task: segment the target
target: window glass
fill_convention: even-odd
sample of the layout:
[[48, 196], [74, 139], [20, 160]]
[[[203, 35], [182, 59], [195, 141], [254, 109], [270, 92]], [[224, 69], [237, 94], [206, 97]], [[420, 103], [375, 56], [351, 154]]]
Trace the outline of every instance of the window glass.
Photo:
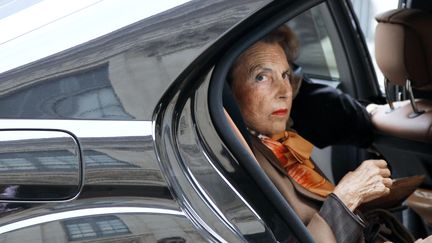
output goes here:
[[288, 24], [294, 31], [298, 35], [300, 43], [300, 54], [296, 62], [296, 63], [302, 67], [304, 73], [308, 75], [311, 78], [333, 81], [339, 80], [340, 77], [335, 55], [333, 44], [323, 18], [324, 14], [327, 10], [325, 5], [321, 4], [305, 12], [288, 22]]
[[398, 7], [398, 0], [384, 0], [386, 1], [378, 0], [351, 0], [354, 11], [358, 19], [361, 28], [365, 38], [370, 55], [374, 65], [375, 72], [376, 72], [381, 91], [384, 95], [384, 79], [382, 74], [376, 63], [375, 54], [375, 44], [374, 40], [375, 36], [375, 28], [377, 23], [375, 20], [375, 16], [380, 13], [384, 12], [388, 10], [395, 9]]

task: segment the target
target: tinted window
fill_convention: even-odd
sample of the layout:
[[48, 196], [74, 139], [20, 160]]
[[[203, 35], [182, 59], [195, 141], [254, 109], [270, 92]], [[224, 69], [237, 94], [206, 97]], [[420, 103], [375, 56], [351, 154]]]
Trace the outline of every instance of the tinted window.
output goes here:
[[380, 87], [381, 93], [385, 95], [384, 84], [384, 79], [383, 75], [381, 71], [377, 65], [375, 57], [375, 30], [377, 23], [374, 17], [379, 14], [392, 9], [397, 9], [399, 0], [389, 0], [383, 1], [375, 0], [365, 1], [355, 0], [351, 0], [354, 11], [357, 16], [361, 29], [365, 38], [371, 59], [374, 65], [375, 72], [377, 76]]
[[315, 78], [329, 80], [339, 80], [340, 77], [334, 50], [334, 44], [331, 39], [323, 17], [328, 10], [324, 4], [321, 4], [309, 10], [289, 21], [288, 24], [298, 36], [301, 44], [300, 47], [300, 55], [296, 62], [298, 64], [303, 67], [303, 72], [307, 74], [312, 78]]

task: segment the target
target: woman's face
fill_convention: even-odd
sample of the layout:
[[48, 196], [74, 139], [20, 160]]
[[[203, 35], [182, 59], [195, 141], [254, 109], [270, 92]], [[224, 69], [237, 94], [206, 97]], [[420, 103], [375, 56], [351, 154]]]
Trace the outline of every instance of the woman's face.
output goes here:
[[259, 133], [270, 136], [275, 135], [284, 131], [289, 118], [292, 102], [292, 89], [289, 78], [291, 70], [284, 52], [281, 46], [275, 43], [270, 43], [258, 42], [248, 49], [240, 56], [236, 66], [232, 73], [233, 77], [232, 88], [237, 101], [246, 124], [249, 128]]

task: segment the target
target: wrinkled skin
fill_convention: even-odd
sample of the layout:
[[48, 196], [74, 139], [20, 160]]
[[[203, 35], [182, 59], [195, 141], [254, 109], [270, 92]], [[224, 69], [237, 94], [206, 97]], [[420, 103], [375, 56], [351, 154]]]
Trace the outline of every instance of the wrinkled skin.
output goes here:
[[391, 192], [389, 188], [392, 184], [392, 180], [390, 177], [390, 171], [387, 167], [386, 161], [382, 160], [366, 160], [355, 170], [346, 174], [336, 187], [333, 193], [337, 195], [347, 206], [352, 211], [363, 203], [373, 200]]
[[[232, 72], [233, 76], [232, 89], [241, 111], [243, 117], [248, 128], [257, 132], [271, 137], [284, 131], [290, 114], [292, 103], [292, 88], [289, 77], [291, 70], [282, 47], [275, 43], [270, 43], [258, 42], [251, 47], [242, 54], [237, 61]], [[366, 160], [357, 169], [345, 175], [335, 189], [334, 194], [338, 196], [345, 205], [352, 211], [362, 204], [385, 195], [389, 193], [392, 182], [387, 164], [384, 160]]]
[[289, 118], [292, 102], [292, 89], [289, 78], [290, 68], [283, 50], [279, 45], [258, 42], [241, 55], [237, 65], [233, 71], [233, 78], [232, 88], [240, 109], [242, 115], [248, 128], [269, 136], [283, 132], [286, 128], [286, 124]]

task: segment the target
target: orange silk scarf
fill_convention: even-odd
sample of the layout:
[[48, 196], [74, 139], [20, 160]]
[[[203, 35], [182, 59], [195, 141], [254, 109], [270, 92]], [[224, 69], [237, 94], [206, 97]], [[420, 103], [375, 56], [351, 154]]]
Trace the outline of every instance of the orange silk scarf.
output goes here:
[[284, 133], [276, 135], [271, 138], [260, 134], [259, 137], [264, 144], [272, 151], [279, 161], [281, 166], [285, 169], [289, 176], [290, 176], [299, 184], [310, 191], [321, 196], [325, 197], [334, 190], [334, 185], [321, 175], [314, 169], [315, 167], [311, 160], [311, 154], [313, 147], [313, 145], [298, 134], [290, 131], [285, 131]]

